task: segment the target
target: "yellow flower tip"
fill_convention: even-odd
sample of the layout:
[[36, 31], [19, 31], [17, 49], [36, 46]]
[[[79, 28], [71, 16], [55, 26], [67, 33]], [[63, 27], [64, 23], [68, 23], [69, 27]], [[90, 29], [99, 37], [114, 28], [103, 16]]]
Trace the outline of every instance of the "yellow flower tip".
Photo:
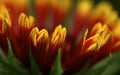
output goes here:
[[102, 45], [106, 44], [110, 39], [111, 38], [111, 34], [110, 33], [105, 36], [107, 37], [104, 37], [104, 41], [102, 41]]
[[81, 0], [83, 1], [79, 1], [77, 5], [77, 12], [80, 13], [80, 14], [85, 16], [86, 14], [87, 16], [90, 11], [93, 5], [92, 1], [86, 0]]
[[109, 40], [111, 37], [111, 32], [107, 26], [108, 25], [104, 24], [101, 29], [100, 31], [101, 31], [100, 37], [101, 39], [100, 43], [101, 41], [101, 46], [105, 45]]
[[32, 28], [34, 26], [34, 22], [35, 20], [33, 16], [31, 16], [27, 17], [24, 13], [21, 13], [19, 17], [19, 18], [18, 22], [19, 26], [20, 27], [28, 29]]
[[48, 41], [48, 35], [49, 37], [47, 30], [45, 29], [43, 29], [39, 31], [40, 30], [36, 27], [34, 27], [30, 33], [30, 36], [29, 36], [35, 47], [38, 43], [43, 42], [44, 42], [44, 43]]
[[87, 51], [92, 51], [95, 50], [93, 51], [97, 50], [98, 46], [98, 43], [94, 43], [88, 47]]
[[84, 47], [87, 47], [87, 51], [95, 50], [98, 51], [103, 45], [107, 43], [110, 38], [111, 35], [109, 34], [111, 33], [107, 34], [102, 31], [103, 32], [99, 32], [92, 36], [88, 38], [85, 42]]
[[92, 36], [85, 40], [84, 45], [83, 43], [83, 48], [82, 49], [86, 51], [90, 51], [97, 50], [99, 46], [98, 39], [99, 41], [100, 35], [98, 32], [97, 34], [96, 34], [93, 36]]
[[103, 25], [100, 23], [96, 23], [92, 29], [90, 34], [92, 35], [98, 33], [103, 33], [101, 32], [106, 31], [107, 33], [108, 29], [107, 25]]
[[83, 44], [82, 48], [83, 50], [83, 45], [84, 47], [85, 43], [88, 33], [88, 29], [86, 29], [84, 33], [82, 43], [83, 41], [82, 46]]
[[28, 23], [30, 27], [33, 27], [34, 25], [35, 20], [33, 16], [29, 16], [28, 21], [29, 19], [29, 23]]
[[46, 29], [43, 29], [39, 31], [38, 35], [37, 42], [41, 42], [41, 41], [45, 42], [46, 41], [47, 43], [48, 39], [48, 35], [49, 37], [48, 32]]
[[88, 39], [91, 39], [95, 41], [96, 41], [97, 45], [98, 43], [97, 50], [98, 50], [109, 41], [111, 36], [111, 32], [105, 23], [103, 26], [101, 23], [98, 23], [96, 24], [95, 25], [91, 31], [90, 36], [92, 36]]
[[11, 27], [11, 21], [9, 13], [7, 9], [4, 5], [1, 5], [0, 8], [0, 19], [2, 22], [2, 31], [4, 32], [5, 29], [7, 29], [7, 27]]
[[30, 39], [34, 45], [35, 47], [36, 45], [36, 40], [37, 34], [35, 33], [39, 33], [39, 29], [36, 27], [34, 27], [31, 31], [29, 36], [30, 38]]
[[100, 23], [96, 23], [92, 29], [90, 33], [90, 35], [94, 35], [94, 34], [98, 33], [98, 31], [102, 28], [102, 24]]
[[65, 27], [62, 28], [62, 25], [60, 25], [56, 27], [52, 35], [51, 39], [51, 43], [57, 45], [58, 43], [58, 45], [62, 44], [65, 40], [67, 31]]
[[106, 24], [102, 25], [101, 23], [96, 23], [98, 24], [95, 24], [90, 33], [90, 35], [93, 35], [97, 33], [103, 33], [101, 32], [109, 33], [110, 31], [107, 25]]
[[24, 26], [27, 16], [23, 13], [21, 13], [19, 17], [18, 22], [20, 26]]

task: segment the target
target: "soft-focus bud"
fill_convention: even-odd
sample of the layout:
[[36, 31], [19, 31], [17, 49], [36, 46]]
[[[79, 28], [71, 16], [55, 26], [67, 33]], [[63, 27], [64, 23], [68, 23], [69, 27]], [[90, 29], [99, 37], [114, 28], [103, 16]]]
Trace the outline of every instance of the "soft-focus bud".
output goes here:
[[84, 16], [82, 17], [88, 16], [89, 12], [90, 12], [93, 5], [91, 1], [85, 0], [81, 1], [79, 1], [77, 5], [77, 13], [82, 16]]
[[34, 21], [35, 21], [34, 17], [32, 16], [27, 17], [24, 13], [21, 13], [19, 17], [18, 24], [19, 22], [19, 27], [27, 29], [31, 29], [34, 25]]
[[[100, 17], [104, 18], [111, 12], [112, 8], [112, 6], [107, 2], [100, 2], [97, 6], [97, 8], [96, 6], [92, 12], [93, 16], [92, 14], [91, 17], [97, 19], [95, 18]], [[106, 11], [106, 9], [107, 9], [107, 10]]]

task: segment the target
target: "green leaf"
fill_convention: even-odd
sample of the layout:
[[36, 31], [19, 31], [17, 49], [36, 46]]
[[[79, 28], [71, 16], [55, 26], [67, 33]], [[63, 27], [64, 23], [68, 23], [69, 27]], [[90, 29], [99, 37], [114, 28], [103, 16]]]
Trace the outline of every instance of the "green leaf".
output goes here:
[[36, 63], [32, 54], [31, 49], [29, 54], [30, 56], [31, 66], [31, 70], [33, 74], [34, 75], [42, 75], [42, 74], [39, 69], [37, 64]]
[[50, 73], [50, 75], [62, 75], [63, 71], [61, 63], [61, 53], [59, 48], [58, 52], [55, 63]]
[[90, 73], [88, 74], [93, 75], [100, 75], [106, 68], [109, 64], [110, 60], [109, 57], [101, 61], [96, 64], [90, 69]]
[[106, 68], [101, 74], [102, 75], [119, 75], [120, 73], [120, 52], [117, 52], [111, 56], [111, 59], [108, 66]]
[[8, 63], [8, 60], [4, 53], [2, 49], [0, 47], [0, 57], [4, 62]]
[[[28, 75], [29, 74], [28, 70], [24, 67], [23, 68], [23, 64], [17, 59], [12, 51], [12, 49], [9, 39], [8, 42], [8, 58], [9, 64], [7, 64], [8, 69], [11, 68], [11, 72], [17, 71], [15, 72], [19, 75]], [[12, 69], [13, 69], [13, 70], [12, 71]]]
[[[87, 75], [87, 73], [89, 70], [89, 60], [80, 71], [74, 74], [75, 75]], [[87, 72], [86, 73], [86, 71], [87, 71]]]
[[8, 59], [11, 65], [18, 67], [20, 65], [22, 65], [22, 63], [17, 59], [12, 51], [12, 49], [9, 39], [8, 42]]
[[0, 75], [21, 75], [16, 73], [19, 73], [15, 70], [17, 69], [15, 69], [10, 65], [8, 61], [6, 61], [7, 59], [1, 49], [0, 52]]
[[7, 74], [7, 70], [4, 70], [8, 68], [6, 67], [8, 63], [8, 60], [5, 55], [2, 49], [0, 47], [0, 75], [7, 75], [6, 72]]
[[90, 69], [87, 73], [86, 75], [119, 75], [120, 73], [120, 52], [117, 52], [115, 53], [110, 56], [109, 56], [103, 60], [96, 64], [91, 68]]

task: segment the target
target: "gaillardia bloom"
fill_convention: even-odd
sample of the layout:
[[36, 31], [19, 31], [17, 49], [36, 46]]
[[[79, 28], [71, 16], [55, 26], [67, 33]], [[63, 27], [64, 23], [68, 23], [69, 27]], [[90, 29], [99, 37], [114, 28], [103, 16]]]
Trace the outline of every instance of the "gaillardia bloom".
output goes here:
[[[102, 2], [96, 5], [94, 5], [92, 1], [82, 0], [78, 1], [75, 5], [73, 0], [34, 0], [36, 1], [30, 0], [31, 1], [23, 0], [1, 0], [0, 3], [0, 46], [6, 56], [10, 54], [9, 49], [10, 51], [10, 46], [16, 58], [23, 64], [24, 68], [30, 70], [28, 71], [28, 75], [31, 73], [38, 75], [32, 71], [31, 66], [30, 52], [31, 52], [36, 63], [39, 69], [43, 75], [47, 75], [52, 74], [51, 71], [54, 67], [56, 62], [58, 53], [60, 52], [61, 53], [60, 64], [56, 64], [59, 66], [61, 65], [62, 70], [60, 74], [67, 75], [73, 74], [79, 72], [84, 66], [88, 61], [89, 63], [89, 68], [107, 56], [119, 51], [120, 49], [120, 32], [119, 34], [120, 26], [120, 20], [118, 16], [117, 11], [113, 10], [112, 6], [107, 2]], [[3, 73], [1, 69], [3, 69], [4, 68], [0, 68], [1, 75]], [[56, 71], [56, 75], [59, 75], [57, 70], [54, 71]], [[16, 66], [21, 68], [21, 65]], [[9, 74], [9, 70], [5, 72], [8, 72], [8, 73], [5, 74]], [[12, 61], [12, 58], [11, 60], [8, 61]], [[2, 56], [0, 59], [1, 60]], [[1, 67], [1, 62], [0, 65]], [[12, 73], [15, 71], [11, 72]]]

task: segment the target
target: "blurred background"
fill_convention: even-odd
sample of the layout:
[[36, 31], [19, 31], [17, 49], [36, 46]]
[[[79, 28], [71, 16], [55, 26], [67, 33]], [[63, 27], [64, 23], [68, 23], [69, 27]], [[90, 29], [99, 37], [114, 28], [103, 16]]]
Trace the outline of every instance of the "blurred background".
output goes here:
[[94, 3], [99, 3], [101, 1], [107, 1], [111, 3], [113, 5], [114, 9], [118, 11], [120, 17], [120, 0], [93, 0], [96, 2]]

